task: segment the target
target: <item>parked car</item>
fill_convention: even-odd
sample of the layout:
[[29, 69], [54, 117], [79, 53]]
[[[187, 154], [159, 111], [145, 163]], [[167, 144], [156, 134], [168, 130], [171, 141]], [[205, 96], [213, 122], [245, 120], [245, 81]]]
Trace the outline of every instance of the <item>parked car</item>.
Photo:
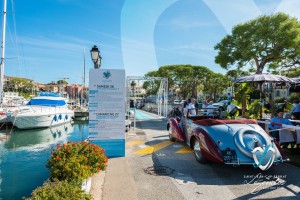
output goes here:
[[267, 169], [276, 163], [287, 161], [288, 159], [277, 141], [273, 140], [273, 138], [262, 129], [255, 120], [248, 119], [230, 120], [217, 117], [206, 116], [197, 116], [175, 117], [169, 119], [167, 123], [167, 129], [169, 134], [169, 138], [172, 142], [177, 140], [185, 143], [194, 150], [195, 157], [198, 162], [203, 163], [207, 161], [232, 165], [252, 165], [258, 167], [263, 170]]
[[173, 104], [175, 105], [179, 105], [180, 104], [180, 100], [174, 100]]
[[223, 111], [227, 109], [228, 103], [231, 101], [229, 100], [222, 100], [216, 103], [211, 104], [216, 107], [221, 109]]

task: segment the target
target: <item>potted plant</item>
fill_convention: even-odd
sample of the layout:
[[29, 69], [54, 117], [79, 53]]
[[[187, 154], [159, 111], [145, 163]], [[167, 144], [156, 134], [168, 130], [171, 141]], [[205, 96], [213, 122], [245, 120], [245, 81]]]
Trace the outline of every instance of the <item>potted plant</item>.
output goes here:
[[104, 154], [104, 150], [100, 147], [94, 144], [87, 142], [70, 142], [62, 145], [58, 144], [56, 149], [53, 150], [47, 164], [47, 168], [50, 168], [51, 179], [66, 180], [81, 182], [83, 182], [83, 189], [89, 192], [91, 178], [93, 174], [105, 169], [107, 165], [107, 158]]

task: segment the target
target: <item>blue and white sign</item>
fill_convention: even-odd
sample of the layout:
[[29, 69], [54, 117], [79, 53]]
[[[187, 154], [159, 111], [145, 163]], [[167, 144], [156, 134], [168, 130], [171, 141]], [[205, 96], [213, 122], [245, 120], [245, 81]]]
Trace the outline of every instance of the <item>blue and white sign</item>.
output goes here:
[[116, 157], [125, 156], [125, 71], [118, 69], [90, 69], [89, 76], [89, 138], [93, 143], [101, 146], [106, 152], [105, 154], [109, 157]]

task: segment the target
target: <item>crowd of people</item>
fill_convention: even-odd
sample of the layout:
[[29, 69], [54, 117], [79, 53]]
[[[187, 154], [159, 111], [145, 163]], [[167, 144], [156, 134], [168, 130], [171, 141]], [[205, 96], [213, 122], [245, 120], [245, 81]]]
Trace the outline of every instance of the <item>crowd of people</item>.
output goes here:
[[[184, 115], [194, 116], [196, 115], [198, 110], [202, 110], [205, 112], [202, 114], [212, 116], [216, 114], [216, 110], [218, 110], [218, 108], [213, 105], [213, 101], [209, 101], [205, 100], [202, 101], [202, 106], [200, 107], [195, 98], [188, 98], [182, 105], [182, 113], [184, 113]], [[227, 111], [228, 113], [232, 113], [237, 111], [237, 106], [232, 104], [231, 103], [233, 99], [230, 93], [228, 93], [227, 98], [229, 100], [228, 102]]]

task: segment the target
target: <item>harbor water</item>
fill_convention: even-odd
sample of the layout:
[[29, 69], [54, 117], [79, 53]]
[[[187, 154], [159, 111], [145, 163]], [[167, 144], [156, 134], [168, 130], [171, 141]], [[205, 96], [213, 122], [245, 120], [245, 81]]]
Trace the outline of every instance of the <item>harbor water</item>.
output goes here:
[[88, 122], [74, 122], [74, 124], [70, 123], [55, 127], [43, 129], [21, 130], [0, 130], [0, 200], [18, 200], [23, 198], [21, 197], [30, 197], [32, 191], [37, 187], [42, 185], [49, 177], [49, 171], [46, 167], [47, 161], [53, 148], [56, 148], [57, 144], [62, 144], [71, 141], [84, 141], [88, 136]]

